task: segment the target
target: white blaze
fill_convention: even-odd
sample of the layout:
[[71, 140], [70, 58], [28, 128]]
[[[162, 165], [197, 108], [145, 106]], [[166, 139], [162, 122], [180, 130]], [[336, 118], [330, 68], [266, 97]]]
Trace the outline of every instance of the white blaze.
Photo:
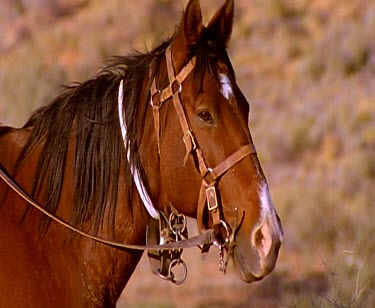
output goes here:
[[267, 219], [266, 220], [271, 219], [270, 223], [274, 226], [278, 226], [281, 235], [283, 233], [282, 232], [273, 203], [270, 195], [267, 183], [264, 182], [260, 187], [260, 194], [261, 214], [261, 220]]
[[230, 81], [228, 77], [224, 74], [220, 74], [221, 92], [224, 97], [228, 100], [229, 100], [234, 96], [232, 86]]

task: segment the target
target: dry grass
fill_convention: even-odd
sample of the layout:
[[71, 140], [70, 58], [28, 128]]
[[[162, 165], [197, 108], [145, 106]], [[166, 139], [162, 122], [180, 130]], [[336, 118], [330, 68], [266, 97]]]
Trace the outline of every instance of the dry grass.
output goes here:
[[[175, 287], [152, 276], [146, 260], [142, 261], [118, 305], [132, 307], [273, 307], [374, 307], [375, 271], [374, 209], [375, 201], [375, 50], [375, 4], [370, 1], [307, 0], [287, 1], [237, 1], [237, 10], [230, 54], [238, 77], [238, 82], [251, 103], [250, 127], [268, 178], [274, 200], [284, 226], [285, 240], [278, 265], [274, 273], [262, 282], [250, 285], [242, 284], [232, 273], [224, 277], [217, 272], [216, 255], [204, 263], [200, 261], [198, 252], [187, 252], [190, 274], [185, 286]], [[3, 51], [0, 58], [0, 122], [21, 125], [33, 109], [48, 102], [62, 84], [84, 79], [95, 73], [108, 57], [128, 50], [149, 48], [173, 32], [185, 1], [123, 1], [117, 0], [112, 2], [92, 1], [63, 17], [37, 22], [29, 12], [18, 13], [13, 7], [11, 19], [0, 20], [0, 24], [23, 20], [17, 44]], [[217, 6], [217, 1], [204, 1], [205, 19]]]

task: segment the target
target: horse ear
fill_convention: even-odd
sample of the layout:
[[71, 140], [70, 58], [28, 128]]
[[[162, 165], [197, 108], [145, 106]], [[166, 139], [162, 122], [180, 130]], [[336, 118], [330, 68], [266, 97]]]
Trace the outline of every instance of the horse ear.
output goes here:
[[190, 0], [183, 15], [181, 26], [184, 33], [185, 43], [186, 41], [186, 46], [191, 46], [197, 43], [201, 37], [203, 28], [202, 20], [202, 16], [200, 2], [199, 0]]
[[201, 39], [204, 28], [202, 22], [202, 16], [200, 4], [200, 0], [190, 0], [183, 14], [181, 22], [177, 33], [176, 34], [172, 43], [176, 48], [177, 52], [173, 52], [173, 59], [176, 70], [179, 70], [188, 57], [191, 51], [193, 46], [197, 44]]
[[203, 29], [201, 8], [199, 0], [190, 0], [183, 14], [179, 29], [175, 37], [175, 45], [176, 43], [180, 46], [179, 50], [182, 46], [188, 53], [190, 48], [198, 42], [201, 38]]
[[225, 46], [227, 46], [229, 42], [232, 31], [233, 26], [234, 12], [234, 0], [226, 0], [222, 7], [215, 14], [210, 21], [207, 27], [210, 33], [217, 39], [224, 42]]

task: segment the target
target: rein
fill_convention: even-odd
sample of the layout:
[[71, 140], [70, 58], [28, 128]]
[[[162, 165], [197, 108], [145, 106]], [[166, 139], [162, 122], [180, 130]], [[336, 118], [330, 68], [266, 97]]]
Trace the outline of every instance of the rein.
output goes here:
[[133, 250], [158, 250], [162, 251], [165, 250], [189, 248], [204, 244], [207, 245], [214, 243], [213, 233], [211, 229], [200, 235], [188, 239], [167, 243], [160, 245], [137, 245], [120, 243], [100, 238], [87, 233], [69, 224], [60, 218], [53, 215], [46, 210], [26, 193], [18, 183], [7, 174], [4, 167], [0, 164], [0, 178], [15, 192], [23, 199], [39, 211], [64, 227], [82, 236], [103, 244], [122, 250], [130, 249]]

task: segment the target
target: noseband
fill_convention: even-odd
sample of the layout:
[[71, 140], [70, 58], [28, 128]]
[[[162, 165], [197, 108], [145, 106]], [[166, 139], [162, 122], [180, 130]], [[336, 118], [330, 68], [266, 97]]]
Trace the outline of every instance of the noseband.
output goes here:
[[172, 98], [175, 109], [183, 134], [183, 141], [185, 145], [186, 151], [184, 162], [185, 165], [190, 155], [195, 155], [197, 163], [195, 166], [202, 179], [197, 210], [197, 217], [198, 227], [200, 231], [205, 229], [204, 218], [204, 213], [207, 203], [207, 208], [212, 217], [212, 227], [222, 225], [225, 229], [227, 234], [223, 243], [218, 243], [219, 246], [225, 246], [231, 237], [234, 242], [234, 237], [230, 235], [231, 231], [225, 221], [222, 212], [222, 206], [219, 202], [217, 185], [221, 177], [231, 168], [246, 157], [252, 154], [256, 154], [256, 150], [253, 144], [247, 144], [242, 147], [213, 168], [210, 168], [205, 159], [203, 153], [196, 140], [180, 97], [183, 83], [195, 67], [196, 61], [195, 55], [181, 70], [176, 76], [173, 66], [171, 46], [166, 49], [166, 61], [169, 80], [169, 85], [160, 91], [157, 86], [156, 77], [153, 78], [150, 91], [151, 97], [151, 105], [153, 109], [154, 123], [158, 149], [160, 155], [160, 136], [159, 111], [165, 101]]

